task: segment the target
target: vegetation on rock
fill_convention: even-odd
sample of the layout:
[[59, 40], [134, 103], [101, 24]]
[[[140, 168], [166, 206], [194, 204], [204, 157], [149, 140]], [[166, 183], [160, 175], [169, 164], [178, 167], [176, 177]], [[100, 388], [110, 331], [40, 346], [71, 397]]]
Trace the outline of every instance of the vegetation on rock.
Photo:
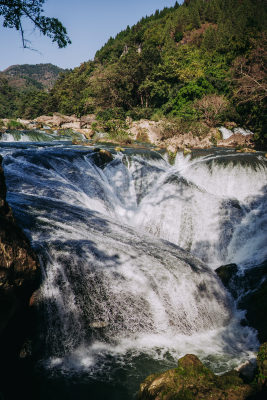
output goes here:
[[230, 400], [239, 400], [246, 399], [255, 393], [255, 389], [243, 382], [236, 371], [232, 371], [217, 377], [212, 371], [205, 367], [199, 359], [194, 355], [188, 354], [178, 360], [178, 367], [160, 374], [154, 374], [146, 378], [144, 382], [140, 385], [139, 400], [151, 400], [155, 399], [168, 400], [205, 400], [209, 399], [218, 400], [226, 399]]

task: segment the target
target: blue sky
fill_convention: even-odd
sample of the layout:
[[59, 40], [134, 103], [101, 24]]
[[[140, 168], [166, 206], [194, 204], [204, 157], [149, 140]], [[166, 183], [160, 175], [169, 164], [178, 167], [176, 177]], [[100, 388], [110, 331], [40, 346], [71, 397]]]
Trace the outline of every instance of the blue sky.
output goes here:
[[46, 0], [45, 7], [45, 12], [46, 16], [57, 17], [66, 27], [72, 42], [66, 49], [60, 49], [47, 38], [40, 35], [38, 31], [34, 31], [33, 26], [25, 20], [24, 28], [26, 38], [31, 40], [31, 45], [36, 51], [23, 49], [19, 32], [13, 29], [2, 28], [3, 19], [0, 15], [0, 72], [11, 65], [20, 64], [52, 63], [63, 68], [72, 68], [79, 65], [83, 62], [93, 59], [95, 52], [108, 40], [110, 36], [114, 36], [128, 25], [133, 25], [144, 16], [154, 13], [156, 9], [173, 6], [176, 0], [100, 0], [96, 1], [90, 0]]

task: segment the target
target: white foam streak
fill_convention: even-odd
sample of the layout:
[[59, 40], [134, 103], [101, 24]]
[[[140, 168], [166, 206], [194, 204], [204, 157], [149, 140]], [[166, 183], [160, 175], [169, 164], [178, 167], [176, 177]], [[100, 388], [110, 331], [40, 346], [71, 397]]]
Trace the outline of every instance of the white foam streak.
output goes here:
[[[132, 353], [132, 358], [143, 352], [154, 358], [165, 358], [167, 351], [174, 359], [188, 352], [196, 353], [203, 359], [209, 356], [222, 358], [212, 364], [226, 370], [233, 363], [244, 360], [257, 346], [255, 332], [239, 325], [241, 316], [235, 312], [233, 303], [214, 272], [210, 269], [229, 262], [237, 262], [245, 266], [264, 258], [264, 189], [266, 181], [266, 168], [263, 160], [238, 158], [227, 155], [207, 155], [192, 159], [179, 154], [173, 167], [151, 153], [149, 157], [117, 155], [109, 164], [96, 167], [91, 150], [57, 150], [38, 151], [32, 154], [20, 152], [16, 156], [8, 155], [6, 165], [7, 181], [19, 201], [13, 205], [19, 216], [30, 216], [33, 221], [28, 232], [33, 243], [38, 247], [44, 267], [44, 280], [40, 296], [47, 309], [47, 344], [50, 365], [56, 368], [93, 369], [105, 365], [103, 360], [110, 355]], [[193, 257], [192, 253], [206, 264]]]

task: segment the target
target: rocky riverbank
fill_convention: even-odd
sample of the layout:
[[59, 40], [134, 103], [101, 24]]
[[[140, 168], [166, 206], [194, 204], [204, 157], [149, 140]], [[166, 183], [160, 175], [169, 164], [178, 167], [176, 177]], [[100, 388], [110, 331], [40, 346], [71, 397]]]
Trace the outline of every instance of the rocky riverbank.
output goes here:
[[177, 368], [169, 370], [161, 374], [154, 374], [147, 377], [140, 387], [138, 399], [143, 400], [206, 400], [210, 399], [217, 400], [225, 400], [266, 399], [267, 391], [266, 392], [267, 374], [267, 342], [260, 347], [257, 359], [257, 365], [253, 380], [250, 381], [249, 377], [245, 372], [245, 366], [238, 371], [234, 370], [226, 373], [220, 376], [215, 375], [212, 371], [205, 367], [199, 359], [194, 355], [188, 354], [178, 360], [178, 364]]
[[34, 314], [31, 306], [30, 308], [31, 297], [39, 285], [40, 279], [40, 270], [37, 258], [32, 249], [28, 240], [21, 229], [17, 225], [11, 210], [6, 201], [6, 188], [3, 170], [1, 165], [2, 161], [2, 157], [0, 155], [0, 346], [1, 382], [0, 391], [3, 393], [4, 399], [10, 399], [17, 398], [18, 391], [23, 393], [23, 388], [27, 383], [27, 379], [25, 375], [25, 365], [22, 366], [24, 359], [30, 351], [30, 342], [29, 338], [33, 335], [34, 328]]
[[259, 340], [262, 344], [257, 355], [257, 364], [254, 364], [249, 361], [232, 371], [226, 373], [220, 376], [216, 376], [212, 371], [205, 367], [195, 355], [188, 354], [178, 360], [178, 367], [159, 374], [155, 374], [148, 376], [140, 386], [139, 396], [138, 400], [170, 400], [174, 399], [185, 400], [204, 400], [208, 399], [219, 400], [226, 399], [224, 400], [267, 399], [267, 328], [265, 315], [266, 313], [267, 297], [266, 286], [267, 263], [265, 262], [257, 266], [244, 272], [243, 276], [237, 275], [238, 267], [235, 263], [219, 267], [216, 271], [225, 286], [236, 300], [238, 307], [246, 311], [246, 316], [244, 322], [257, 329]]
[[162, 147], [166, 148], [169, 152], [174, 153], [178, 150], [182, 150], [196, 148], [209, 148], [214, 146], [225, 147], [234, 147], [253, 148], [253, 133], [237, 127], [235, 123], [228, 123], [226, 127], [210, 127], [204, 124], [201, 124], [190, 129], [184, 129], [173, 122], [165, 120], [154, 121], [143, 119], [135, 121], [128, 117], [125, 121], [109, 121], [105, 123], [98, 120], [94, 114], [83, 116], [79, 118], [75, 116], [67, 116], [56, 113], [51, 116], [41, 116], [33, 120], [17, 119], [16, 121], [8, 119], [1, 119], [0, 129], [4, 131], [8, 129], [20, 129], [33, 130], [37, 129], [45, 131], [55, 131], [64, 133], [67, 129], [83, 134], [86, 139], [91, 139], [100, 132], [107, 132], [102, 138], [106, 139], [112, 130], [112, 139], [116, 142], [116, 134], [119, 143], [122, 137], [132, 141], [137, 140], [143, 142], [147, 142]]

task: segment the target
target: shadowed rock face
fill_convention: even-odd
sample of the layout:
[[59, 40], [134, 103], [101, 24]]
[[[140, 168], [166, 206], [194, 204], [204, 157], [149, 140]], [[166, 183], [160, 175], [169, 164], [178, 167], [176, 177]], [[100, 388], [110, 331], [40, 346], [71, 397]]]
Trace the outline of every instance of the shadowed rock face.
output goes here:
[[0, 336], [16, 312], [27, 305], [34, 290], [37, 288], [39, 279], [39, 269], [36, 257], [32, 250], [28, 241], [21, 229], [17, 225], [15, 221], [11, 210], [6, 201], [6, 188], [2, 165], [1, 167], [2, 158], [0, 158]]
[[19, 393], [24, 393], [29, 398], [35, 398], [30, 394], [28, 364], [22, 363], [22, 355], [23, 344], [33, 335], [35, 323], [33, 309], [29, 305], [32, 294], [38, 287], [40, 279], [40, 270], [36, 256], [31, 248], [28, 240], [21, 229], [17, 225], [11, 210], [6, 201], [6, 188], [2, 165], [2, 158], [0, 155], [0, 367], [1, 371], [0, 384], [0, 399], [3, 393], [4, 398], [8, 400], [18, 399]]
[[267, 342], [267, 322], [266, 318], [267, 300], [267, 260], [261, 264], [249, 269], [245, 270], [242, 275], [238, 275], [238, 268], [236, 264], [230, 264], [222, 266], [216, 269], [216, 272], [222, 281], [224, 285], [230, 292], [237, 301], [238, 308], [246, 311], [246, 319], [247, 323], [258, 331], [258, 336], [260, 343]]
[[237, 400], [248, 399], [248, 397], [254, 394], [254, 389], [243, 382], [236, 371], [229, 372], [221, 376], [217, 376], [202, 364], [194, 354], [189, 354], [178, 360], [178, 368], [167, 371], [161, 374], [155, 374], [148, 377], [140, 386], [139, 400], [154, 400], [158, 399], [165, 400], [176, 400], [207, 399], [222, 400], [220, 399]]

